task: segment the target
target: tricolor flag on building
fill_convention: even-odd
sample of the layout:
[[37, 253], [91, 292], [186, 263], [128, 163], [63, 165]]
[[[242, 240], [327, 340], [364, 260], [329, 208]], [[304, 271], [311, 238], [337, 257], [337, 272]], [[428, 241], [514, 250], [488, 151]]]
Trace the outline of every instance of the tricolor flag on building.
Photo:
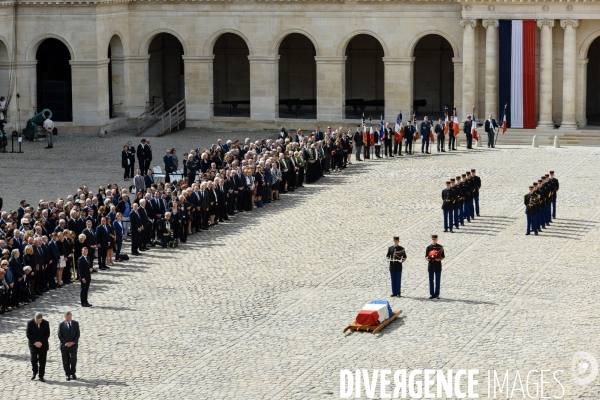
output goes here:
[[536, 128], [536, 77], [535, 72], [536, 26], [534, 20], [500, 20], [499, 25], [499, 104], [511, 104], [510, 113], [505, 113], [507, 126], [511, 128]]

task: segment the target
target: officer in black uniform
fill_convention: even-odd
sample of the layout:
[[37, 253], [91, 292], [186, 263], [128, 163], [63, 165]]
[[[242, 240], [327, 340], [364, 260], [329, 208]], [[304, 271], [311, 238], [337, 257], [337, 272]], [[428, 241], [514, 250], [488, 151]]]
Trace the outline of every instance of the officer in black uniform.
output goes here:
[[481, 181], [480, 177], [476, 175], [476, 171], [475, 169], [471, 169], [471, 178], [473, 182], [473, 197], [475, 209], [475, 214], [480, 217], [479, 202], [479, 191], [481, 187]]
[[389, 260], [389, 269], [391, 277], [392, 293], [391, 297], [401, 297], [401, 284], [402, 268], [402, 264], [407, 258], [405, 250], [403, 247], [399, 246], [399, 236], [393, 236], [394, 245], [388, 248], [387, 256], [386, 256]]
[[552, 207], [551, 205], [552, 214], [552, 218], [556, 219], [556, 206], [557, 192], [559, 189], [559, 183], [558, 179], [554, 177], [554, 171], [549, 171], [550, 178], [550, 182], [551, 182], [553, 186]]
[[459, 189], [457, 185], [456, 187], [456, 181], [455, 177], [450, 179], [451, 183], [451, 188], [453, 200], [452, 212], [453, 214], [453, 221], [454, 227], [455, 229], [459, 229], [459, 225], [458, 227], [459, 221]]
[[463, 179], [467, 189], [465, 201], [465, 211], [467, 218], [469, 222], [473, 219], [474, 221], [473, 198], [473, 183], [471, 179], [471, 175], [470, 171], [466, 171], [463, 175]]
[[[431, 236], [433, 243], [426, 247], [425, 257], [428, 262], [428, 267], [430, 291], [430, 299], [439, 298], [441, 274], [442, 270], [442, 261], [445, 257], [444, 249], [442, 245], [438, 244], [438, 236], [435, 234]], [[432, 253], [434, 251], [438, 252], [435, 258]], [[434, 284], [434, 277], [435, 279], [435, 287]]]
[[436, 133], [437, 139], [437, 151], [440, 152], [445, 152], [444, 147], [445, 147], [444, 132], [444, 126], [441, 118], [440, 118], [435, 126], [434, 131]]
[[546, 223], [548, 224], [552, 223], [552, 216], [551, 212], [552, 200], [554, 193], [553, 185], [550, 180], [549, 175], [550, 174], [545, 174], [544, 179], [543, 177], [544, 186], [546, 190], [547, 194], [545, 211]]
[[531, 230], [533, 230], [535, 235], [538, 235], [538, 231], [536, 217], [536, 210], [538, 202], [538, 195], [534, 191], [534, 187], [532, 184], [529, 188], [529, 192], [524, 197], [524, 204], [526, 208], [525, 212], [527, 216], [527, 226], [526, 235], [530, 235]]
[[455, 150], [456, 150], [456, 139], [454, 135], [453, 124], [451, 120], [449, 124], [448, 141], [448, 151]]
[[467, 149], [472, 149], [472, 118], [470, 114], [469, 114], [466, 121], [464, 122], [463, 131], [465, 133], [466, 137], [466, 144]]
[[538, 213], [538, 222], [542, 229], [546, 229], [546, 216], [544, 212], [547, 204], [547, 192], [543, 184], [543, 179], [539, 179], [537, 183], [537, 191], [540, 196], [540, 201]]
[[448, 231], [453, 232], [453, 214], [454, 200], [453, 191], [451, 185], [451, 181], [446, 181], [446, 188], [442, 192], [442, 201], [443, 199], [442, 207], [444, 219], [444, 232]]

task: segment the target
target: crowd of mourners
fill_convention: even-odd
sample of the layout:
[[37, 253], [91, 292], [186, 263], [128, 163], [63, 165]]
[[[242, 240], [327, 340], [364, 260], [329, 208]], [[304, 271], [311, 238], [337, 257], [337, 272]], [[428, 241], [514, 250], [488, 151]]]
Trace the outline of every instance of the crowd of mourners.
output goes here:
[[301, 129], [293, 135], [282, 128], [276, 139], [218, 142], [205, 149], [195, 149], [183, 154], [181, 161], [173, 147], [163, 157], [165, 177], [163, 182], [157, 182], [150, 167], [152, 160], [152, 149], [148, 140], [142, 139], [136, 148], [130, 142], [123, 147], [122, 160], [125, 181], [133, 180], [122, 186], [112, 183], [94, 190], [83, 184], [74, 193], [52, 200], [41, 199], [33, 206], [23, 199], [16, 210], [0, 211], [0, 313], [14, 310], [32, 302], [49, 291], [56, 290], [79, 280], [82, 284], [82, 306], [89, 306], [84, 275], [109, 268], [116, 263], [129, 259], [122, 246], [125, 241], [130, 242], [132, 256], [140, 256], [151, 247], [176, 247], [187, 242], [189, 236], [228, 220], [237, 213], [250, 212], [269, 203], [279, 201], [281, 195], [315, 182], [326, 174], [341, 172], [351, 163], [354, 142], [362, 144], [362, 135], [340, 129], [322, 132], [318, 129], [305, 137]]

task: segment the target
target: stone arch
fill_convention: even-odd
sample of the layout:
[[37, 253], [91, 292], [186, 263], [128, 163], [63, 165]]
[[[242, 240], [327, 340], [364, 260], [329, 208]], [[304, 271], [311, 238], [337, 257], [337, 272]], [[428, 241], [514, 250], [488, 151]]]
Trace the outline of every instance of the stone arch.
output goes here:
[[58, 35], [52, 34], [45, 34], [40, 36], [33, 41], [31, 43], [28, 48], [26, 52], [26, 61], [36, 61], [36, 54], [39, 47], [45, 40], [51, 38], [56, 39], [62, 42], [66, 46], [70, 53], [71, 60], [77, 60], [75, 53], [71, 44], [67, 40], [62, 37]]
[[144, 56], [148, 54], [149, 47], [153, 39], [158, 35], [162, 33], [170, 34], [177, 38], [182, 45], [184, 54], [188, 54], [187, 46], [185, 41], [182, 36], [178, 33], [169, 29], [161, 28], [153, 31], [145, 35], [140, 45], [139, 54], [140, 56]]
[[125, 66], [124, 61], [124, 44], [121, 36], [117, 31], [110, 36], [109, 41], [105, 49], [109, 62], [107, 66], [108, 72], [108, 84], [109, 118], [112, 118], [124, 115], [125, 88], [124, 83]]
[[[109, 35], [107, 44], [104, 48], [111, 46], [113, 49], [113, 56], [123, 57], [130, 52], [126, 48], [126, 43], [123, 36], [120, 32], [115, 30]], [[119, 39], [119, 42], [116, 42], [115, 39]]]
[[216, 39], [210, 50], [209, 54], [214, 55], [212, 67], [214, 116], [250, 116], [251, 107], [250, 62], [249, 57], [251, 53], [248, 44], [247, 39], [235, 32], [223, 32], [217, 36], [212, 37]]
[[460, 53], [459, 48], [453, 38], [443, 32], [435, 30], [431, 30], [422, 32], [416, 36], [412, 40], [407, 48], [407, 56], [413, 56], [415, 48], [420, 40], [424, 37], [428, 35], [436, 35], [440, 36], [445, 39], [449, 42], [453, 50], [454, 55], [453, 56], [454, 58], [458, 58], [461, 56]]
[[5, 46], [0, 46], [0, 62], [10, 62], [12, 58], [11, 55], [10, 47], [8, 43], [4, 37], [0, 36], [0, 43], [4, 45]]
[[290, 35], [295, 33], [300, 34], [308, 38], [312, 43], [315, 49], [316, 56], [320, 56], [320, 51], [317, 42], [312, 35], [305, 31], [300, 29], [292, 29], [286, 31], [278, 36], [271, 47], [270, 52], [270, 56], [275, 56], [278, 54], [280, 46], [284, 39]]
[[600, 73], [600, 31], [596, 31], [587, 37], [584, 41], [580, 49], [580, 53], [579, 58], [584, 60], [584, 64], [583, 83], [585, 88], [582, 95], [583, 103], [581, 104], [582, 110], [579, 119], [580, 124], [596, 125], [600, 125], [600, 93], [597, 92], [600, 87], [599, 81]]
[[375, 38], [383, 48], [384, 56], [385, 57], [389, 55], [389, 51], [387, 46], [384, 40], [379, 35], [372, 31], [366, 30], [360, 30], [358, 31], [354, 31], [345, 37], [340, 43], [337, 50], [337, 56], [344, 56], [348, 45], [354, 37], [363, 34], [371, 36]]
[[214, 54], [214, 47], [217, 41], [223, 34], [230, 33], [234, 34], [240, 37], [245, 41], [249, 51], [249, 56], [253, 55], [252, 47], [250, 42], [246, 35], [239, 31], [234, 29], [223, 29], [213, 34], [207, 41], [204, 50], [204, 55], [210, 55]]

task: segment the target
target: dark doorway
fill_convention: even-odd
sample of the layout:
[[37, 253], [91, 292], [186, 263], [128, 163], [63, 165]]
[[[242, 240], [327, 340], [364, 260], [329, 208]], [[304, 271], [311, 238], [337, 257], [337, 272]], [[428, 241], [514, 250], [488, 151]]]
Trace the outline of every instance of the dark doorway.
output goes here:
[[58, 39], [50, 38], [43, 41], [39, 47], [36, 54], [37, 64], [37, 108], [36, 113], [40, 112], [44, 109], [50, 109], [53, 115], [52, 118], [55, 121], [72, 121], [72, 88], [71, 67], [69, 62], [71, 58], [68, 48]]
[[300, 33], [291, 33], [281, 43], [279, 49], [279, 118], [288, 118], [316, 119], [317, 114], [316, 89], [316, 50], [310, 39]]
[[213, 51], [215, 56], [213, 64], [214, 106], [214, 116], [250, 117], [250, 64], [248, 59], [249, 51], [248, 47], [244, 39], [237, 35], [232, 33], [226, 33], [219, 37], [215, 44]]
[[184, 76], [184, 65], [182, 56], [184, 55], [183, 47], [179, 40], [174, 36], [168, 33], [161, 33], [156, 35], [150, 44], [148, 52], [150, 56], [149, 65], [149, 104], [153, 106], [156, 102], [163, 101], [165, 110], [167, 110], [175, 105], [183, 99], [185, 95]]
[[415, 57], [413, 69], [413, 101], [426, 100], [426, 105], [418, 107], [415, 113], [419, 116], [427, 115], [432, 119], [436, 120], [444, 115], [444, 106], [448, 106], [450, 113], [454, 104], [454, 67], [452, 59], [453, 55], [453, 50], [449, 42], [440, 35], [430, 34], [420, 39], [415, 48], [413, 56]]
[[376, 38], [366, 34], [361, 34], [354, 37], [349, 43], [346, 49], [345, 78], [345, 117], [351, 119], [359, 117], [364, 113], [365, 118], [372, 117], [377, 120], [384, 112], [384, 65], [383, 61], [384, 53], [382, 46]]
[[600, 37], [597, 37], [592, 43], [588, 51], [587, 77], [586, 98], [586, 117], [588, 125], [600, 125]]
[[120, 117], [125, 116], [124, 101], [124, 55], [122, 41], [118, 35], [114, 35], [111, 39], [109, 44], [108, 51], [109, 64], [108, 65], [108, 80], [109, 102], [109, 114], [110, 118]]

